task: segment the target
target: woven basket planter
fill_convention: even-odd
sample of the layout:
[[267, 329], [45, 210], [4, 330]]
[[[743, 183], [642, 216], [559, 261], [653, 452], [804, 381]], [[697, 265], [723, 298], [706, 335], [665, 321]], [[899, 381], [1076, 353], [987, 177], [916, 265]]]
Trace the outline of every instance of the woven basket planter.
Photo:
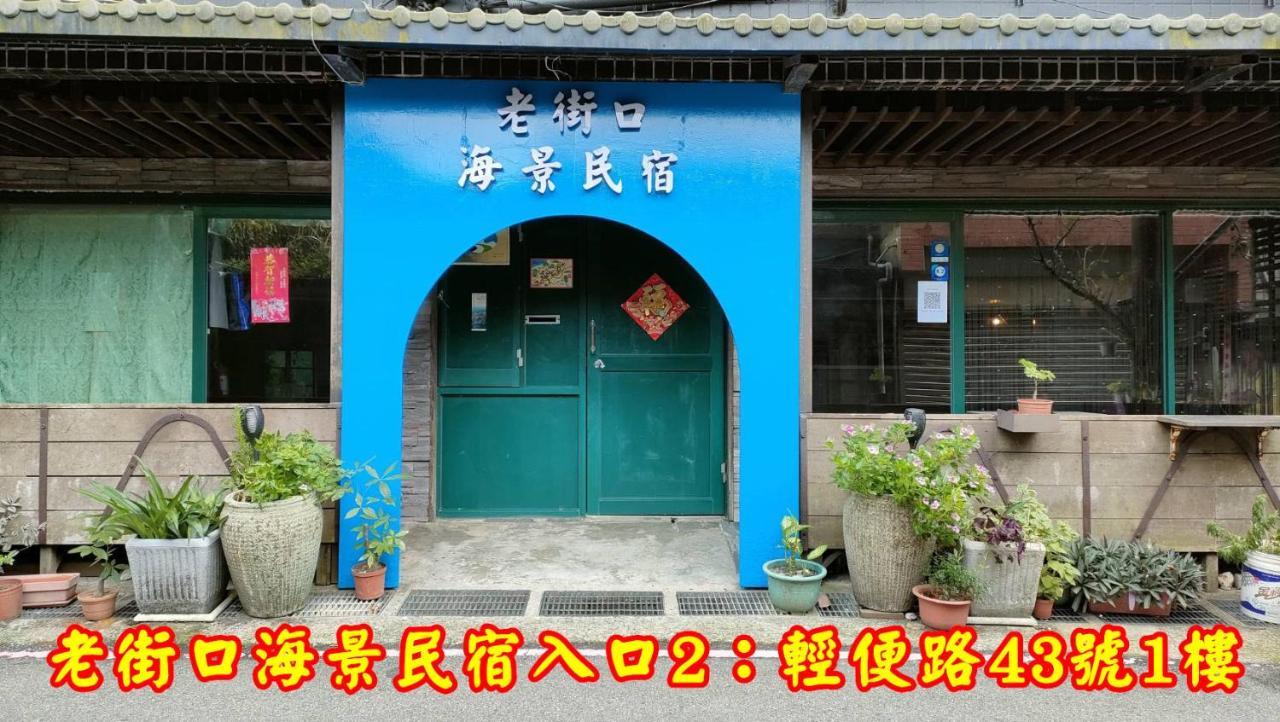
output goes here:
[[286, 616], [300, 610], [309, 598], [320, 549], [322, 529], [321, 508], [311, 496], [300, 496], [261, 505], [234, 499], [234, 493], [225, 499], [222, 543], [232, 580], [245, 613], [252, 617], [267, 618]]
[[140, 614], [206, 614], [219, 604], [225, 596], [228, 574], [221, 543], [221, 531], [216, 529], [207, 536], [195, 539], [129, 539], [125, 545], [133, 583], [134, 595]]
[[970, 614], [976, 617], [1030, 617], [1034, 609], [1040, 574], [1044, 564], [1045, 548], [1040, 543], [1027, 543], [1021, 560], [999, 561], [987, 543], [968, 540], [963, 540], [964, 565], [978, 576], [985, 588], [973, 601]]
[[843, 535], [854, 597], [860, 607], [886, 612], [905, 612], [911, 608], [913, 600], [912, 588], [921, 583], [927, 572], [934, 545], [932, 540], [919, 538], [912, 529], [910, 512], [888, 497], [866, 497], [851, 493], [843, 508]]

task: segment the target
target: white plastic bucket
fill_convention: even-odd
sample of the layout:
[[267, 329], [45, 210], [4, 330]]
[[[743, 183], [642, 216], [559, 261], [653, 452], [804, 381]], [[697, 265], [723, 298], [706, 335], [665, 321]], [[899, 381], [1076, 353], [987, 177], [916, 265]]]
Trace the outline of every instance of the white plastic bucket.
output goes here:
[[1280, 624], [1280, 556], [1255, 551], [1249, 553], [1242, 567], [1241, 602], [1241, 610], [1246, 616], [1274, 624]]

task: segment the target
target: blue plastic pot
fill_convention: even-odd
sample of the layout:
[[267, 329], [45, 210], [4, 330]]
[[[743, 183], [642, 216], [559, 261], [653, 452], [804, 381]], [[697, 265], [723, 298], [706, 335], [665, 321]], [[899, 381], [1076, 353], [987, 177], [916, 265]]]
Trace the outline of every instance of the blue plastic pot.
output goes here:
[[763, 569], [768, 578], [768, 590], [771, 601], [775, 607], [781, 611], [796, 614], [808, 613], [815, 606], [821, 593], [821, 584], [827, 573], [824, 566], [816, 562], [807, 560], [797, 560], [797, 564], [817, 573], [810, 576], [798, 577], [789, 576], [781, 571], [773, 569], [774, 565], [784, 566], [786, 560], [772, 560], [763, 564]]

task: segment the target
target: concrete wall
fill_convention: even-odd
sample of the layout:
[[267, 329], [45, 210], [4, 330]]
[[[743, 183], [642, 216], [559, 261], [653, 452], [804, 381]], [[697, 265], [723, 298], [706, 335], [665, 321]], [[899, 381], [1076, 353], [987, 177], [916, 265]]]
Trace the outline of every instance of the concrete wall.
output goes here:
[[[1128, 539], [1134, 532], [1154, 492], [1170, 466], [1168, 428], [1150, 416], [1110, 416], [1062, 413], [1058, 432], [1016, 435], [996, 428], [993, 414], [930, 415], [926, 434], [963, 424], [976, 429], [993, 467], [1010, 493], [1020, 483], [1030, 484], [1055, 517], [1082, 529], [1083, 484], [1082, 422], [1088, 422], [1088, 462], [1093, 535]], [[1213, 551], [1217, 547], [1205, 531], [1206, 522], [1215, 518], [1234, 528], [1246, 527], [1253, 501], [1263, 491], [1244, 455], [1225, 436], [1209, 433], [1197, 439], [1155, 514], [1145, 538], [1163, 546], [1184, 551]], [[885, 423], [897, 417], [862, 414], [816, 414], [803, 417], [803, 451], [802, 493], [811, 530], [810, 543], [842, 547], [841, 510], [847, 494], [830, 482], [833, 466], [825, 440], [839, 437], [841, 424]], [[1280, 475], [1280, 439], [1273, 433], [1264, 442], [1263, 466], [1272, 479]]]
[[[84, 542], [84, 513], [102, 509], [80, 495], [77, 491], [96, 481], [115, 486], [143, 436], [158, 419], [175, 412], [184, 412], [208, 420], [229, 452], [236, 448], [235, 405], [208, 405], [91, 405], [48, 406], [46, 497], [47, 521], [46, 544], [67, 545]], [[35, 521], [40, 503], [41, 407], [33, 405], [0, 405], [0, 496], [19, 495], [25, 514]], [[211, 484], [226, 479], [227, 471], [205, 431], [194, 423], [176, 422], [159, 431], [141, 457], [163, 482], [175, 484], [186, 474], [198, 474]], [[285, 432], [309, 430], [323, 443], [337, 445], [337, 406], [325, 404], [295, 405], [264, 404], [267, 429]], [[331, 506], [325, 510], [324, 545], [316, 579], [321, 583], [331, 583], [336, 556], [333, 549], [337, 511]], [[138, 471], [130, 481], [129, 490], [143, 489], [143, 478]]]

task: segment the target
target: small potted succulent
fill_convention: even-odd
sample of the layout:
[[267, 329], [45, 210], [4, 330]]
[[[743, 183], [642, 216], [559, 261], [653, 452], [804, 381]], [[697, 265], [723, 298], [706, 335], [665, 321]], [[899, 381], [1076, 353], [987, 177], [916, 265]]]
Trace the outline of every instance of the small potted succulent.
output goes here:
[[[115, 613], [119, 589], [119, 583], [125, 579], [128, 573], [128, 565], [117, 561], [115, 555], [114, 539], [106, 530], [96, 527], [90, 530], [90, 543], [72, 548], [71, 552], [89, 560], [91, 565], [98, 568], [96, 587], [94, 591], [81, 592], [78, 596], [85, 618], [90, 621], [100, 621], [112, 617]], [[117, 588], [107, 589], [108, 582], [114, 582]]]
[[1079, 611], [1086, 607], [1092, 614], [1128, 614], [1157, 617], [1167, 617], [1174, 607], [1187, 607], [1196, 601], [1204, 583], [1204, 571], [1192, 556], [1160, 549], [1148, 543], [1088, 538], [1081, 538], [1070, 547], [1074, 565], [1079, 571], [1079, 577], [1071, 587], [1075, 597], [1073, 606]]
[[920, 618], [923, 624], [934, 629], [947, 629], [965, 624], [968, 619], [972, 600], [984, 591], [984, 586], [978, 575], [965, 566], [964, 555], [959, 549], [935, 555], [925, 584], [918, 585], [912, 590], [919, 603]]
[[763, 568], [768, 580], [768, 590], [771, 602], [781, 611], [798, 614], [806, 613], [813, 609], [820, 596], [822, 582], [827, 574], [826, 568], [817, 561], [826, 551], [826, 545], [811, 550], [807, 555], [803, 553], [802, 532], [808, 528], [791, 515], [785, 515], [781, 522], [782, 547], [784, 551], [784, 557], [766, 562]]
[[1244, 535], [1232, 533], [1216, 521], [1208, 524], [1208, 531], [1219, 543], [1219, 559], [1229, 564], [1237, 564], [1241, 566], [1240, 609], [1245, 616], [1280, 625], [1280, 514], [1271, 509], [1270, 500], [1264, 495], [1259, 495], [1253, 503], [1250, 526]]
[[1056, 375], [1048, 369], [1042, 368], [1035, 363], [1022, 357], [1018, 362], [1022, 366], [1024, 375], [1033, 382], [1033, 393], [1031, 399], [1023, 398], [1018, 398], [1018, 413], [1027, 414], [1046, 415], [1052, 412], [1053, 400], [1040, 398], [1038, 394], [1040, 382], [1049, 383], [1056, 379]]
[[380, 473], [367, 463], [363, 468], [370, 478], [363, 490], [354, 492], [354, 505], [345, 515], [345, 519], [356, 519], [355, 537], [357, 551], [360, 555], [358, 563], [352, 568], [356, 598], [363, 600], [378, 600], [385, 592], [385, 578], [387, 567], [383, 560], [385, 556], [403, 550], [406, 531], [396, 529], [395, 521], [390, 513], [398, 507], [388, 482], [400, 479], [393, 466]]

